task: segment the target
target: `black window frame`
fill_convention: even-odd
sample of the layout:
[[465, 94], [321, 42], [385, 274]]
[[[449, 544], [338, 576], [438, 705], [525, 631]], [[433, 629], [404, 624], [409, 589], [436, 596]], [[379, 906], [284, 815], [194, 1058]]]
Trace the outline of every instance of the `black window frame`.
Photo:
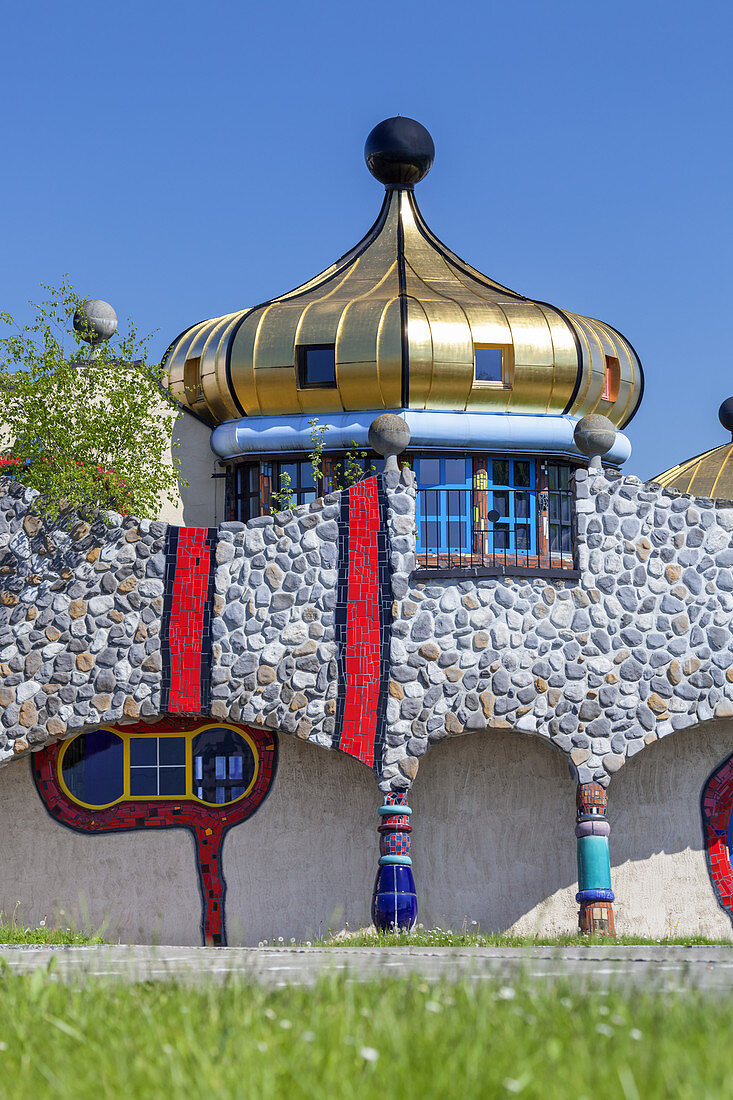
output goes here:
[[[335, 349], [335, 344], [327, 344], [315, 344], [301, 345], [296, 348], [296, 354], [298, 385], [299, 389], [337, 389]], [[329, 351], [333, 353], [333, 381], [325, 382], [319, 381], [313, 382], [308, 380], [307, 365], [308, 351]]]

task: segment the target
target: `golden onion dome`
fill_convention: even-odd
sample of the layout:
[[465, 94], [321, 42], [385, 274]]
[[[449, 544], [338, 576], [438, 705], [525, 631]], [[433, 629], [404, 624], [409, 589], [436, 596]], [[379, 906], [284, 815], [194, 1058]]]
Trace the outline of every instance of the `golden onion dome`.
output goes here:
[[[366, 151], [368, 167], [387, 189], [377, 220], [363, 239], [333, 265], [298, 288], [261, 304], [194, 325], [172, 343], [165, 360], [171, 388], [177, 398], [213, 425], [242, 417], [332, 414], [366, 410], [425, 410], [496, 413], [565, 414], [576, 417], [599, 412], [621, 429], [636, 412], [644, 390], [641, 363], [630, 343], [611, 326], [526, 297], [485, 276], [457, 256], [431, 232], [420, 213], [412, 189], [431, 167], [433, 151], [431, 136], [418, 123], [400, 117], [381, 124], [369, 135]], [[331, 349], [335, 360], [334, 378], [327, 385], [305, 384], [301, 359], [305, 349]], [[486, 349], [496, 357], [493, 374], [477, 370], [477, 355]]]
[[[704, 498], [733, 500], [733, 440], [685, 461], [656, 476], [652, 480], [667, 488], [672, 488], [681, 492]], [[733, 433], [733, 398], [729, 398], [721, 404], [718, 415], [721, 423], [726, 430]]]

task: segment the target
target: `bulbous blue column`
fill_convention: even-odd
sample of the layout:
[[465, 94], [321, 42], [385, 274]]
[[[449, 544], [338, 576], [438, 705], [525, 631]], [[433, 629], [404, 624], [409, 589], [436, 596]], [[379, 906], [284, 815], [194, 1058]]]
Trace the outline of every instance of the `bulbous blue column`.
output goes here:
[[407, 804], [405, 792], [391, 792], [386, 796], [384, 805], [377, 810], [382, 820], [379, 827], [380, 839], [380, 859], [374, 889], [371, 911], [372, 921], [378, 931], [410, 931], [417, 921], [417, 900], [410, 855], [411, 809]]

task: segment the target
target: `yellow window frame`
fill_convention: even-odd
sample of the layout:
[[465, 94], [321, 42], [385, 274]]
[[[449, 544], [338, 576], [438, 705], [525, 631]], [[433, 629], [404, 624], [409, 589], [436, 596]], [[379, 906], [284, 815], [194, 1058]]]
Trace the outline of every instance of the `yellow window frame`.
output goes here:
[[[217, 807], [235, 805], [249, 794], [255, 785], [259, 773], [260, 763], [258, 747], [246, 730], [219, 722], [207, 724], [191, 731], [165, 731], [142, 734], [125, 731], [111, 725], [101, 725], [96, 729], [113, 733], [123, 741], [123, 794], [112, 802], [101, 804], [91, 804], [83, 801], [71, 793], [66, 784], [63, 775], [63, 762], [67, 751], [74, 742], [87, 734], [79, 734], [65, 741], [57, 759], [57, 776], [60, 787], [71, 801], [87, 809], [96, 811], [106, 809], [125, 801], [192, 802], [199, 805]], [[228, 803], [211, 803], [200, 798], [194, 794], [192, 741], [198, 735], [212, 729], [228, 729], [246, 741], [252, 752], [255, 766], [252, 779], [242, 795]], [[130, 790], [131, 769], [130, 762], [130, 740], [161, 738], [166, 737], [184, 738], [186, 742], [186, 790], [184, 794], [168, 795], [131, 795]]]

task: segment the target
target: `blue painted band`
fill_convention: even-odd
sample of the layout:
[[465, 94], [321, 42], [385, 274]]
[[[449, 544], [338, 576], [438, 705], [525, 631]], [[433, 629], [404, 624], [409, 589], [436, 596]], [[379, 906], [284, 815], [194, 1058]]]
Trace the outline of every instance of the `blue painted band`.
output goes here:
[[[573, 434], [578, 418], [569, 415], [547, 414], [519, 414], [403, 409], [394, 409], [407, 423], [411, 432], [410, 450], [455, 450], [460, 438], [460, 450], [497, 451], [505, 453], [527, 453], [554, 454], [577, 458], [580, 454], [574, 442]], [[211, 447], [215, 454], [225, 459], [247, 454], [272, 454], [313, 450], [310, 416], [305, 414], [285, 418], [281, 416], [255, 416], [227, 421], [215, 428], [211, 436]], [[386, 411], [381, 408], [367, 411], [325, 414], [321, 421], [328, 429], [324, 440], [326, 450], [348, 450], [354, 443], [359, 447], [368, 447], [368, 429], [373, 420]], [[617, 431], [615, 442], [605, 457], [610, 464], [622, 464], [631, 455], [631, 444], [622, 432]]]
[[399, 865], [412, 866], [412, 859], [408, 856], [385, 855], [380, 857], [379, 862], [379, 866], [390, 865]]
[[408, 806], [396, 806], [384, 805], [379, 807], [377, 813], [382, 816], [387, 815], [394, 815], [398, 814], [411, 815], [412, 809]]
[[599, 901], [612, 902], [616, 899], [612, 890], [608, 889], [585, 889], [577, 892], [575, 898], [577, 903]]

